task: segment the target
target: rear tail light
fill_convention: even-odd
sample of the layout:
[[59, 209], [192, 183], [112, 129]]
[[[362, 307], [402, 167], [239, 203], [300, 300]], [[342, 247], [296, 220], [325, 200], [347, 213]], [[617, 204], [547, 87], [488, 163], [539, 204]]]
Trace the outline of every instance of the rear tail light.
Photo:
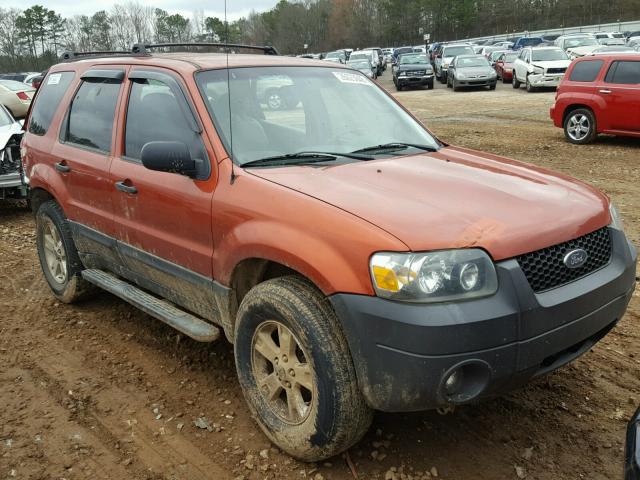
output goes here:
[[20, 100], [24, 101], [28, 101], [29, 99], [28, 95], [24, 92], [17, 92], [16, 94]]

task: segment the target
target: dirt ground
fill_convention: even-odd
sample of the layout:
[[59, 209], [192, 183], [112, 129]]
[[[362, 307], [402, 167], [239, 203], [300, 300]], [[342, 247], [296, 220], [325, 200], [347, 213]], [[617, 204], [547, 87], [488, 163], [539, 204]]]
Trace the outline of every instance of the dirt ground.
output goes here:
[[[36, 255], [33, 222], [29, 212], [14, 206], [0, 207], [0, 478], [37, 479], [337, 479], [354, 478], [343, 456], [315, 465], [299, 463], [274, 449], [249, 417], [236, 379], [231, 346], [225, 342], [206, 346], [177, 335], [174, 331], [108, 294], [75, 306], [60, 305], [52, 298], [42, 277]], [[459, 409], [445, 417], [433, 412], [410, 414], [377, 414], [369, 434], [349, 452], [359, 479], [413, 478], [474, 479], [578, 479], [607, 480], [621, 478], [625, 423], [640, 402], [640, 294], [636, 291], [627, 314], [604, 340], [578, 361], [507, 396]], [[497, 91], [453, 92], [438, 84], [435, 90], [397, 92], [397, 97], [446, 142], [493, 152], [565, 172], [595, 185], [611, 195], [623, 213], [629, 238], [640, 245], [640, 141], [604, 137], [591, 146], [576, 147], [565, 142], [561, 130], [554, 128], [547, 116], [554, 92], [528, 94], [499, 84]], [[206, 417], [211, 430], [195, 427], [195, 419]], [[389, 71], [380, 79], [383, 86], [392, 87]]]

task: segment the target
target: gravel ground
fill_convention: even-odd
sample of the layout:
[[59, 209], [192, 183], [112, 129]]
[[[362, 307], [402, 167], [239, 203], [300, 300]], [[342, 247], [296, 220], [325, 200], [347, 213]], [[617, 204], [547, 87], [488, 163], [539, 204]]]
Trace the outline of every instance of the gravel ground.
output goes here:
[[[5, 204], [0, 211], [0, 478], [69, 479], [348, 479], [354, 478], [344, 455], [316, 465], [298, 463], [273, 448], [248, 416], [235, 375], [232, 350], [228, 344], [202, 345], [180, 336], [167, 327], [108, 294], [75, 306], [59, 305], [48, 292], [36, 257], [32, 217], [22, 208]], [[640, 402], [640, 346], [639, 341], [640, 295], [635, 293], [628, 313], [604, 340], [576, 362], [507, 396], [458, 409], [443, 417], [434, 412], [407, 414], [377, 414], [369, 434], [348, 453], [359, 479], [563, 479], [585, 478], [599, 480], [621, 478], [625, 423]], [[639, 140], [604, 138], [587, 147], [569, 145], [547, 117], [554, 92], [528, 93], [500, 84], [497, 91], [477, 90], [454, 93], [438, 83], [435, 90], [394, 91], [389, 70], [379, 81], [445, 141], [457, 145], [489, 151], [551, 168], [587, 181], [611, 195], [622, 211], [630, 239], [640, 245], [640, 145]]]

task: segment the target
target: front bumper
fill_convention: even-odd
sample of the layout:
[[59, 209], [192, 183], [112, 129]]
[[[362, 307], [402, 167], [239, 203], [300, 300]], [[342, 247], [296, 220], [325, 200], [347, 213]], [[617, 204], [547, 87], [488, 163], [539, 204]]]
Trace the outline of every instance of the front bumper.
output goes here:
[[479, 79], [456, 79], [456, 87], [483, 87], [495, 85], [497, 82], [497, 78], [483, 78]]
[[564, 76], [564, 74], [529, 74], [529, 81], [533, 87], [557, 87], [560, 83]]
[[409, 86], [424, 86], [434, 82], [434, 74], [429, 74], [431, 75], [404, 77], [397, 77], [397, 81], [398, 85], [402, 87]]
[[[464, 302], [426, 305], [395, 302], [376, 297], [345, 294], [332, 295], [331, 301], [342, 323], [351, 351], [360, 387], [368, 404], [378, 410], [394, 412], [424, 410], [446, 405], [463, 403], [510, 390], [525, 383], [533, 377], [547, 373], [573, 360], [587, 351], [611, 329], [624, 313], [634, 289], [637, 254], [622, 232], [611, 230], [613, 251], [611, 262], [605, 267], [571, 283], [539, 294], [534, 293], [515, 259], [503, 261], [496, 264], [500, 286], [497, 293], [491, 297]], [[445, 384], [448, 374], [459, 368], [464, 370], [470, 386], [465, 395], [447, 395]]]

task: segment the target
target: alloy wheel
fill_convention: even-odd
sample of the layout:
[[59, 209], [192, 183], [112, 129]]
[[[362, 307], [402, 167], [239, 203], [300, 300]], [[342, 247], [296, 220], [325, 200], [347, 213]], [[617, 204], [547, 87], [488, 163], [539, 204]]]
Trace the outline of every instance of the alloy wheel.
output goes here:
[[577, 141], [581, 141], [585, 139], [589, 134], [591, 127], [590, 120], [586, 115], [582, 114], [575, 114], [570, 117], [568, 121], [567, 128], [567, 133], [571, 139]]
[[47, 266], [52, 277], [58, 284], [64, 284], [67, 280], [67, 256], [63, 241], [56, 226], [50, 218], [44, 219], [43, 238], [43, 243], [45, 259]]
[[302, 423], [308, 416], [311, 411], [317, 396], [314, 381], [314, 374], [312, 366], [300, 342], [288, 327], [275, 320], [269, 320], [259, 325], [254, 334], [252, 342], [252, 364], [253, 374], [259, 391], [272, 412], [285, 422], [294, 425]]

